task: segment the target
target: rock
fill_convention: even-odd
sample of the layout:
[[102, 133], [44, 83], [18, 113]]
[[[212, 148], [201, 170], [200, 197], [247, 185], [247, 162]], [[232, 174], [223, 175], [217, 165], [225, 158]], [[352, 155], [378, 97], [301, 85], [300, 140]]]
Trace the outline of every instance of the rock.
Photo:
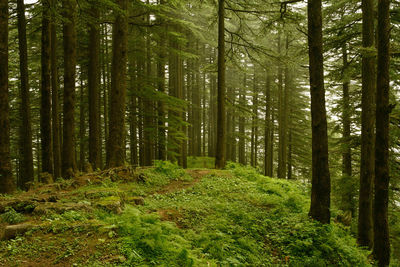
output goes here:
[[114, 190], [116, 191], [104, 190], [92, 190], [94, 191], [90, 191], [84, 192], [84, 194], [86, 199], [98, 199], [112, 197], [118, 197], [121, 193], [120, 191]]
[[35, 226], [29, 223], [22, 223], [24, 224], [10, 225], [7, 226], [2, 229], [2, 233], [0, 233], [0, 240], [7, 240], [15, 238], [18, 235], [22, 235], [34, 227]]
[[96, 207], [100, 208], [107, 211], [117, 214], [121, 214], [123, 210], [124, 206], [124, 201], [119, 198], [120, 197], [111, 196], [113, 197], [108, 197], [99, 201], [100, 202], [96, 203]]
[[73, 210], [80, 211], [92, 211], [92, 207], [91, 207], [90, 203], [57, 203], [47, 202], [37, 206], [33, 212], [34, 215], [43, 215], [51, 213], [56, 213], [61, 214], [67, 211]]
[[35, 208], [37, 205], [34, 201], [30, 200], [19, 200], [15, 199], [15, 200], [0, 202], [0, 214], [6, 212], [7, 208], [12, 208], [16, 211], [22, 213], [32, 213], [32, 212]]
[[126, 198], [126, 202], [130, 204], [140, 205], [144, 205], [144, 198], [142, 197], [135, 196], [133, 197], [128, 197]]

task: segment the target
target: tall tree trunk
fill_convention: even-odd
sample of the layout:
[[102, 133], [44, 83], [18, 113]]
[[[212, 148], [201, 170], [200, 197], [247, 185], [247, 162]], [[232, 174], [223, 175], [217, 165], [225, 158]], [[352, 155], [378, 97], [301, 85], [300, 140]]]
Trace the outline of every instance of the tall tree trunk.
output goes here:
[[[288, 147], [287, 166], [288, 169], [287, 174], [287, 179], [291, 180], [292, 178], [293, 180], [293, 146], [292, 129], [291, 124], [292, 120], [291, 115], [290, 115], [288, 123], [289, 123], [288, 130]], [[290, 114], [294, 113], [293, 112], [293, 108], [291, 106], [290, 108]]]
[[[239, 122], [239, 140], [238, 149], [239, 163], [245, 165], [246, 163], [246, 157], [245, 142], [246, 144], [245, 137], [245, 118], [242, 113], [241, 115], [240, 113]], [[246, 97], [245, 99], [246, 91], [246, 72], [244, 75], [243, 83], [243, 87], [240, 87], [239, 98], [239, 105], [243, 108], [246, 104]]]
[[[283, 142], [282, 146], [283, 158], [284, 169], [283, 167], [284, 174], [284, 178], [287, 178], [287, 174], [288, 170], [287, 171], [288, 161], [288, 124], [289, 108], [290, 110], [289, 103], [289, 96], [292, 84], [292, 79], [288, 64], [287, 62], [285, 65], [284, 73], [285, 85], [283, 93], [282, 114], [282, 130]], [[286, 58], [289, 58], [289, 34], [287, 34], [286, 37]]]
[[[180, 115], [182, 120], [184, 124], [182, 125], [181, 130], [184, 135], [184, 137], [182, 141], [181, 140], [180, 153], [179, 162], [182, 167], [186, 169], [187, 167], [187, 159], [188, 151], [187, 147], [188, 143], [187, 138], [187, 125], [186, 127], [187, 119], [187, 108], [185, 108], [181, 113]], [[179, 86], [178, 85], [179, 92], [179, 98], [187, 101], [187, 90], [184, 85], [184, 74], [183, 61], [180, 57], [179, 60], [178, 76]]]
[[[165, 70], [166, 60], [166, 43], [165, 41], [167, 30], [165, 25], [162, 30], [161, 37], [158, 44], [159, 48], [159, 57], [157, 66], [158, 86], [158, 90], [161, 94], [165, 94], [165, 79], [166, 74]], [[158, 103], [157, 111], [158, 115], [158, 151], [157, 160], [166, 160], [166, 136], [165, 119], [166, 121], [165, 112], [165, 107], [164, 103], [161, 99]], [[164, 1], [161, 0], [160, 5], [164, 4]]]
[[130, 106], [129, 110], [130, 142], [130, 159], [131, 165], [136, 166], [138, 165], [138, 152], [137, 147], [138, 143], [137, 136], [137, 96], [136, 98], [137, 91], [137, 76], [135, 72], [136, 64], [133, 54], [131, 54], [129, 62], [129, 71], [130, 83], [129, 90]]
[[8, 0], [0, 0], [0, 72], [0, 146], [0, 193], [12, 193], [15, 189], [15, 184], [13, 179], [10, 155], [10, 129], [8, 93]]
[[[283, 77], [283, 73], [282, 64], [280, 61], [278, 64], [278, 133], [279, 137], [278, 150], [278, 170], [277, 172], [278, 178], [286, 178], [286, 149], [286, 145], [285, 122], [285, 113], [284, 98]], [[281, 35], [279, 32], [278, 41], [278, 52], [281, 56]], [[286, 88], [286, 83], [285, 86]]]
[[[150, 97], [152, 89], [151, 79], [152, 73], [151, 50], [151, 38], [150, 31], [147, 31], [146, 38], [146, 63], [145, 61], [146, 67], [146, 74], [145, 83], [146, 81], [144, 100], [144, 119], [143, 123], [144, 123], [143, 129], [144, 139], [144, 162], [145, 166], [149, 166], [153, 165], [154, 151], [153, 149], [154, 145], [154, 136], [153, 113], [153, 102]], [[150, 21], [150, 15], [148, 15], [146, 19], [149, 24]], [[149, 1], [146, 2], [149, 3]]]
[[218, 13], [218, 97], [217, 101], [218, 105], [217, 133], [216, 157], [215, 166], [217, 169], [221, 169], [225, 167], [226, 161], [226, 122], [225, 99], [226, 95], [225, 82], [225, 0], [219, 0]]
[[75, 121], [74, 117], [75, 101], [75, 92], [76, 60], [76, 31], [75, 27], [76, 5], [76, 1], [72, 0], [64, 0], [62, 1], [65, 20], [63, 25], [64, 47], [64, 91], [63, 122], [63, 138], [62, 173], [64, 178], [70, 178], [76, 170], [75, 145]]
[[91, 13], [93, 22], [89, 23], [89, 63], [88, 68], [89, 112], [89, 162], [94, 170], [101, 168], [101, 146], [100, 131], [101, 133], [100, 124], [100, 97], [99, 93], [100, 79], [100, 68], [99, 64], [100, 58], [100, 40], [99, 15], [99, 11], [96, 7], [96, 3], [91, 1]]
[[51, 124], [51, 59], [50, 61], [51, 48], [50, 39], [51, 41], [50, 20], [50, 4], [49, 0], [42, 1], [43, 7], [42, 19], [41, 62], [41, 88], [40, 125], [41, 138], [42, 162], [42, 171], [53, 175], [53, 167]]
[[254, 65], [253, 89], [253, 107], [252, 126], [251, 147], [252, 145], [251, 154], [251, 164], [253, 167], [257, 167], [257, 161], [258, 140], [258, 92], [256, 76], [256, 68]]
[[[200, 64], [199, 59], [196, 59], [195, 64], [195, 76], [193, 90], [193, 125], [194, 129], [193, 133], [194, 139], [194, 156], [201, 156], [201, 147], [202, 143], [201, 136], [201, 105], [200, 82]], [[200, 53], [199, 49], [199, 45], [197, 41], [196, 46], [196, 53]]]
[[346, 77], [346, 70], [348, 66], [347, 51], [347, 46], [345, 43], [342, 48], [343, 66], [343, 72], [342, 76], [343, 82], [343, 108], [342, 115], [343, 131], [342, 135], [344, 150], [342, 153], [342, 177], [343, 181], [341, 184], [346, 186], [341, 191], [342, 197], [341, 209], [346, 212], [351, 212], [351, 214], [354, 214], [355, 210], [353, 193], [355, 190], [352, 185], [352, 169], [351, 148], [351, 144], [350, 140], [351, 136], [350, 108], [349, 89], [349, 81]]
[[[84, 171], [85, 167], [85, 134], [86, 130], [85, 121], [85, 113], [84, 92], [83, 74], [81, 71], [80, 76], [80, 99], [79, 116], [80, 114], [79, 121], [79, 169], [80, 171]], [[82, 67], [81, 65], [81, 69], [82, 71]]]
[[376, 117], [375, 168], [375, 179], [374, 214], [374, 245], [373, 254], [378, 263], [378, 266], [389, 266], [390, 258], [390, 247], [388, 217], [389, 187], [389, 132], [390, 114], [392, 107], [389, 103], [390, 79], [389, 75], [390, 51], [390, 19], [389, 14], [390, 0], [380, 0], [378, 4], [378, 57], [377, 72]]
[[56, 0], [52, 0], [51, 3], [53, 11], [51, 15], [51, 51], [51, 77], [52, 99], [52, 128], [53, 154], [54, 174], [54, 178], [61, 178], [61, 138], [60, 133], [59, 104], [59, 84], [57, 60], [57, 41], [56, 26], [57, 22], [55, 13], [57, 3]]
[[30, 109], [29, 83], [28, 60], [26, 30], [25, 7], [23, 0], [18, 0], [17, 3], [18, 29], [19, 50], [20, 66], [20, 74], [21, 88], [20, 92], [21, 102], [21, 117], [22, 117], [20, 129], [20, 145], [21, 167], [20, 177], [18, 187], [25, 190], [29, 189], [26, 183], [34, 181], [33, 161], [32, 146], [31, 110]]
[[[138, 84], [139, 88], [138, 89], [140, 96], [138, 100], [139, 118], [138, 122], [139, 142], [139, 162], [140, 166], [144, 166], [145, 164], [145, 158], [144, 137], [144, 108], [143, 93], [145, 82], [144, 84], [145, 78], [144, 72], [145, 70], [145, 63], [143, 59], [143, 57], [139, 57], [137, 64], [138, 78]], [[143, 54], [144, 43], [141, 42], [141, 48], [139, 48]]]
[[269, 171], [271, 175], [269, 176], [272, 177], [274, 176], [274, 150], [275, 130], [275, 125], [276, 111], [274, 98], [271, 94], [271, 120], [270, 129], [271, 133], [270, 138], [269, 157], [269, 163], [270, 169]]
[[321, 0], [308, 0], [308, 35], [309, 57], [310, 86], [311, 94], [312, 140], [312, 182], [311, 203], [309, 215], [314, 219], [323, 223], [330, 223], [330, 198], [331, 188], [329, 167], [328, 160], [328, 148], [327, 125], [325, 101], [323, 62], [322, 23]]
[[107, 151], [107, 167], [115, 167], [124, 165], [125, 161], [125, 124], [126, 92], [126, 79], [127, 57], [127, 36], [128, 20], [127, 18], [128, 0], [117, 0], [117, 3], [123, 12], [118, 12], [113, 27], [113, 46], [112, 71], [110, 101], [109, 135]]
[[102, 53], [104, 61], [103, 64], [103, 79], [104, 83], [103, 94], [103, 105], [104, 127], [104, 137], [106, 150], [107, 150], [108, 138], [109, 131], [108, 130], [108, 117], [109, 113], [108, 110], [109, 94], [110, 92], [109, 87], [110, 83], [109, 76], [109, 66], [108, 45], [108, 40], [107, 27], [106, 23], [103, 27], [103, 32], [104, 38], [102, 38], [104, 48]]
[[270, 147], [271, 147], [271, 122], [271, 76], [269, 72], [270, 71], [267, 71], [266, 76], [266, 84], [265, 93], [266, 101], [265, 124], [265, 128], [264, 141], [265, 139], [264, 148], [264, 172], [265, 176], [267, 176], [271, 177], [272, 175], [272, 168], [270, 159], [271, 155]]
[[203, 133], [202, 138], [202, 156], [205, 157], [206, 155], [206, 142], [207, 126], [207, 122], [206, 124], [207, 119], [207, 115], [206, 110], [207, 112], [206, 95], [206, 74], [204, 71], [203, 76], [203, 82], [202, 97], [203, 101], [202, 108], [202, 129]]
[[[372, 207], [373, 198], [374, 162], [374, 132], [375, 116], [374, 103], [376, 90], [375, 73], [375, 57], [374, 53], [368, 54], [362, 54], [362, 95], [361, 136], [361, 151], [360, 174], [359, 206], [358, 221], [358, 242], [360, 246], [372, 248], [373, 244], [373, 230]], [[371, 49], [374, 48], [374, 0], [363, 0], [362, 3], [362, 39], [363, 47]]]

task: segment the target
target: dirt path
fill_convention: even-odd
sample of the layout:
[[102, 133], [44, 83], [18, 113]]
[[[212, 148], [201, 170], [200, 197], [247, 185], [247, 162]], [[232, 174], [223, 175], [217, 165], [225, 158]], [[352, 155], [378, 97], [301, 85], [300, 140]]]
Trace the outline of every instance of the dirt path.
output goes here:
[[193, 177], [193, 181], [183, 181], [181, 180], [173, 181], [167, 185], [160, 189], [155, 192], [155, 193], [160, 194], [165, 194], [174, 192], [194, 186], [197, 183], [206, 175], [210, 173], [210, 170], [199, 170], [195, 169], [189, 170], [191, 169], [187, 170], [186, 169], [186, 173]]

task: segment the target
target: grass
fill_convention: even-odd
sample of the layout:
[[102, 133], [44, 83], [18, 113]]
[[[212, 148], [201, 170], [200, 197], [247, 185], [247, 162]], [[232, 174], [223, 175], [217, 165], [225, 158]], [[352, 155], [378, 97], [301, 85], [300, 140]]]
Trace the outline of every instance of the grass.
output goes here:
[[[140, 173], [144, 179], [138, 182], [113, 182], [105, 177], [102, 183], [89, 185], [73, 190], [71, 198], [77, 202], [86, 202], [95, 207], [97, 202], [141, 196], [145, 199], [143, 205], [125, 204], [122, 214], [116, 214], [106, 210], [95, 208], [93, 212], [72, 210], [59, 214], [55, 213], [43, 215], [40, 219], [43, 223], [41, 227], [13, 240], [0, 242], [0, 257], [11, 266], [23, 266], [22, 261], [27, 259], [35, 262], [47, 256], [48, 260], [42, 266], [62, 266], [66, 265], [83, 266], [369, 266], [368, 252], [357, 248], [355, 240], [351, 235], [349, 229], [339, 224], [321, 225], [310, 220], [307, 215], [309, 205], [308, 188], [299, 183], [269, 178], [261, 175], [254, 169], [230, 163], [225, 170], [191, 170], [185, 171], [173, 164], [159, 161], [155, 163], [155, 168], [141, 170]], [[46, 244], [54, 251], [58, 251], [57, 255], [51, 256]]]

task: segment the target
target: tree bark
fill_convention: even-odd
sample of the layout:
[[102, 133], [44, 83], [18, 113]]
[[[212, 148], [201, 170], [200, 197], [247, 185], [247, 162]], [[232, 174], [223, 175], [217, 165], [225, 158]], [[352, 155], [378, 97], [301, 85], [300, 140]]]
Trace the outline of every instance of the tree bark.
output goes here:
[[61, 178], [61, 138], [60, 134], [59, 103], [59, 84], [57, 60], [57, 46], [56, 23], [57, 23], [55, 14], [54, 13], [56, 9], [57, 0], [52, 0], [51, 3], [53, 11], [51, 15], [51, 56], [51, 77], [52, 99], [52, 129], [53, 137], [52, 135], [53, 147], [53, 154], [54, 174], [54, 178]]
[[[151, 83], [152, 70], [151, 47], [151, 35], [149, 30], [147, 28], [146, 41], [145, 45], [146, 49], [146, 77], [145, 81], [146, 85], [145, 87], [144, 103], [143, 101], [144, 107], [144, 118], [143, 122], [144, 124], [143, 128], [144, 142], [144, 166], [153, 166], [154, 150], [153, 151], [154, 143], [154, 136], [153, 113], [153, 102], [151, 98], [153, 87]], [[146, 18], [148, 24], [150, 21], [150, 14]], [[149, 1], [146, 2], [149, 3]]]
[[101, 154], [100, 123], [100, 97], [99, 93], [100, 77], [100, 68], [99, 64], [100, 58], [100, 40], [99, 15], [99, 11], [96, 7], [96, 3], [91, 1], [91, 13], [93, 22], [89, 23], [89, 52], [88, 79], [89, 101], [89, 162], [94, 170], [101, 168]]
[[136, 62], [132, 54], [129, 58], [129, 68], [130, 84], [129, 88], [130, 92], [129, 91], [130, 105], [129, 114], [130, 136], [130, 157], [131, 165], [136, 166], [138, 165], [138, 151], [137, 147], [138, 143], [137, 136], [137, 96], [136, 98], [137, 90], [137, 76], [135, 72]]
[[116, 0], [117, 3], [122, 11], [117, 13], [115, 22], [113, 26], [113, 49], [111, 82], [110, 105], [109, 134], [107, 152], [107, 168], [123, 166], [125, 162], [125, 125], [126, 93], [126, 79], [127, 57], [127, 36], [128, 20], [127, 18], [128, 0]]
[[[82, 173], [83, 172], [85, 168], [85, 134], [86, 130], [85, 121], [85, 112], [84, 93], [84, 89], [83, 74], [81, 71], [80, 76], [80, 94], [79, 99], [80, 97], [79, 118], [79, 169]], [[81, 70], [83, 69], [81, 65]]]
[[[373, 219], [372, 213], [374, 169], [374, 141], [375, 107], [374, 103], [376, 90], [375, 73], [375, 55], [372, 53], [364, 53], [362, 56], [362, 105], [361, 124], [361, 151], [360, 174], [359, 206], [358, 221], [358, 245], [371, 248], [373, 247]], [[373, 49], [375, 36], [374, 33], [374, 0], [362, 0], [362, 43], [364, 48]]]
[[380, 0], [378, 4], [378, 57], [377, 72], [376, 119], [375, 166], [375, 184], [374, 208], [373, 212], [374, 216], [374, 245], [373, 254], [378, 263], [378, 266], [389, 266], [390, 260], [390, 247], [388, 217], [389, 187], [389, 132], [390, 114], [392, 107], [389, 103], [390, 79], [389, 75], [390, 51], [390, 19], [389, 14], [390, 0]]
[[[240, 113], [239, 122], [239, 145], [238, 143], [239, 148], [238, 149], [239, 163], [244, 165], [246, 164], [246, 160], [245, 137], [245, 118], [242, 113], [241, 115]], [[243, 85], [244, 86], [240, 87], [239, 98], [239, 105], [243, 108], [246, 104], [246, 100], [245, 96], [246, 92], [246, 74], [245, 72], [243, 81]]]
[[41, 88], [40, 125], [41, 138], [42, 164], [42, 171], [53, 175], [53, 164], [52, 145], [51, 122], [51, 59], [50, 61], [51, 53], [51, 42], [50, 19], [50, 4], [49, 0], [42, 1], [43, 6], [42, 17], [41, 58]]
[[217, 131], [216, 156], [215, 166], [217, 169], [221, 169], [225, 167], [226, 163], [226, 122], [225, 99], [226, 95], [225, 80], [225, 0], [219, 0], [218, 11], [218, 96], [217, 100], [218, 106]]
[[19, 50], [20, 66], [20, 75], [21, 87], [20, 91], [21, 103], [21, 112], [20, 141], [20, 154], [21, 158], [20, 179], [18, 179], [18, 187], [25, 190], [29, 189], [26, 183], [34, 181], [33, 159], [32, 146], [32, 139], [31, 116], [30, 106], [29, 85], [28, 58], [26, 30], [25, 6], [23, 0], [18, 0], [17, 3], [18, 29]]
[[75, 27], [76, 3], [74, 0], [64, 0], [62, 1], [65, 20], [63, 25], [64, 47], [64, 90], [63, 121], [63, 138], [62, 173], [64, 178], [70, 178], [77, 169], [76, 167], [75, 150], [75, 121], [74, 117], [75, 101], [75, 92], [76, 60], [76, 31]]
[[8, 0], [0, 0], [0, 130], [1, 128], [0, 135], [0, 193], [12, 193], [15, 189], [15, 185], [12, 174], [10, 154], [10, 130], [8, 86]]
[[351, 146], [351, 127], [350, 110], [349, 81], [346, 77], [345, 73], [348, 66], [347, 51], [347, 46], [345, 43], [342, 48], [343, 68], [342, 72], [343, 86], [343, 103], [342, 118], [343, 128], [342, 137], [344, 149], [342, 153], [342, 181], [341, 185], [343, 185], [341, 192], [342, 196], [341, 205], [341, 209], [346, 212], [351, 212], [353, 215], [355, 211], [354, 194], [355, 188], [353, 188], [352, 175], [352, 169]]
[[258, 120], [258, 93], [257, 88], [256, 73], [256, 69], [254, 65], [253, 84], [253, 97], [252, 104], [253, 108], [252, 113], [253, 111], [252, 118], [251, 139], [251, 166], [256, 167], [257, 165], [257, 143], [258, 135], [257, 137], [258, 126], [257, 128]]
[[[280, 61], [278, 64], [278, 133], [279, 137], [278, 150], [278, 170], [277, 172], [278, 178], [286, 178], [286, 143], [285, 120], [285, 105], [284, 98], [283, 77], [283, 73], [282, 64]], [[281, 34], [279, 34], [278, 39], [278, 52], [281, 57]], [[285, 73], [286, 75], [286, 70]], [[286, 88], [286, 83], [285, 86]]]
[[265, 139], [264, 148], [264, 172], [265, 176], [267, 176], [271, 177], [272, 175], [272, 169], [270, 157], [271, 157], [271, 123], [271, 76], [269, 72], [270, 71], [267, 71], [266, 76], [266, 86], [265, 91], [266, 103], [265, 124], [265, 128], [264, 141]]
[[312, 180], [311, 203], [309, 215], [315, 220], [325, 224], [330, 223], [330, 198], [331, 188], [329, 167], [328, 160], [328, 146], [327, 125], [325, 101], [323, 62], [322, 24], [321, 0], [308, 0], [308, 35], [309, 57], [310, 88], [311, 92], [311, 108], [312, 130]]
[[[163, 26], [160, 40], [158, 45], [159, 47], [159, 57], [157, 66], [158, 86], [158, 90], [161, 94], [165, 94], [165, 82], [166, 74], [165, 70], [166, 60], [166, 45], [165, 38], [167, 38], [167, 30], [166, 26]], [[165, 119], [166, 121], [165, 112], [165, 107], [164, 103], [161, 99], [158, 103], [157, 111], [158, 115], [158, 151], [157, 160], [166, 160], [166, 136]], [[161, 0], [160, 5], [164, 4], [164, 1]], [[163, 23], [162, 19], [159, 23]]]

